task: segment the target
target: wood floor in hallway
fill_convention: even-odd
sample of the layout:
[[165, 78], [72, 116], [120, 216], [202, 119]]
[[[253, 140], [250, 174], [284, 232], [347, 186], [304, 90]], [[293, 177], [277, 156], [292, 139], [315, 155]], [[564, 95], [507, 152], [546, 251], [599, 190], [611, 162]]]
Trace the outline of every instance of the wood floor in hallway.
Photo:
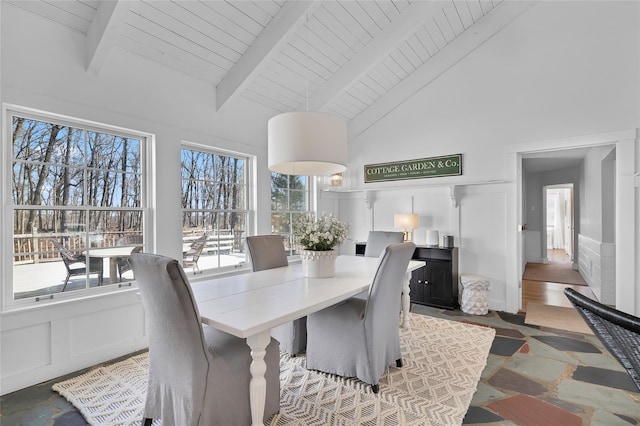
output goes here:
[[[570, 272], [579, 273], [571, 269], [571, 262], [567, 254], [562, 250], [548, 250], [548, 254], [549, 264], [528, 264], [526, 266], [535, 265], [536, 271], [535, 280], [527, 279], [523, 279], [522, 298], [522, 311], [526, 313], [526, 307], [529, 302], [554, 306], [569, 307], [573, 306], [563, 294], [565, 288], [571, 288], [592, 299], [596, 299], [594, 294], [587, 285], [575, 284], [578, 280], [574, 278], [570, 279], [571, 283], [561, 282], [563, 276], [571, 276]], [[568, 270], [560, 273], [557, 272], [563, 268]], [[525, 277], [533, 274], [528, 274], [525, 268]]]

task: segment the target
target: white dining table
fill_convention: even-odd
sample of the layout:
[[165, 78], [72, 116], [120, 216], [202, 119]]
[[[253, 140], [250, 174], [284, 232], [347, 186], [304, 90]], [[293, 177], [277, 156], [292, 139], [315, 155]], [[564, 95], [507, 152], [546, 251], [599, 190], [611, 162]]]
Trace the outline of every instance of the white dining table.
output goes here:
[[[267, 368], [264, 359], [266, 346], [270, 343], [270, 330], [274, 327], [302, 317], [330, 306], [362, 292], [367, 291], [374, 277], [380, 259], [368, 257], [342, 255], [337, 258], [334, 278], [309, 278], [303, 277], [301, 264], [249, 273], [199, 281], [190, 283], [203, 323], [241, 338], [245, 338], [251, 350], [252, 361], [250, 368], [252, 378], [250, 382], [250, 393], [252, 425], [262, 425], [266, 398], [266, 381], [264, 377]], [[409, 328], [409, 282], [412, 271], [424, 266], [425, 262], [412, 260], [409, 264], [403, 288], [402, 302], [403, 314], [402, 327]]]

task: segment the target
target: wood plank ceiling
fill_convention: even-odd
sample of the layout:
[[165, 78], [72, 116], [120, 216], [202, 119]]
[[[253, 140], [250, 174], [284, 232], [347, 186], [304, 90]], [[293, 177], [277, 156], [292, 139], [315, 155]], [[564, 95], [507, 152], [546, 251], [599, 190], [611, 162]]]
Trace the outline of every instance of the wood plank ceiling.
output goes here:
[[501, 0], [457, 0], [435, 1], [406, 0], [352, 1], [295, 1], [273, 0], [248, 1], [138, 0], [103, 1], [93, 0], [4, 0], [10, 3], [87, 36], [87, 70], [97, 74], [112, 48], [123, 49], [216, 86], [216, 100], [218, 110], [239, 95], [272, 109], [275, 113], [296, 110], [311, 110], [331, 112], [349, 121], [362, 120], [355, 125], [362, 129], [409, 96], [401, 85], [411, 81], [412, 87], [423, 87], [527, 10], [535, 2], [505, 2]]

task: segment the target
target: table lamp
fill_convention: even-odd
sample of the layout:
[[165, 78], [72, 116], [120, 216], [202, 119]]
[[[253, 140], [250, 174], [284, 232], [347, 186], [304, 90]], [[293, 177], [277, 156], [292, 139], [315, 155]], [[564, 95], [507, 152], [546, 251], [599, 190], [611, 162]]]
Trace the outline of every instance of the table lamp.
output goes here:
[[413, 241], [413, 230], [418, 227], [418, 214], [394, 214], [394, 227], [398, 229], [404, 229], [404, 241]]

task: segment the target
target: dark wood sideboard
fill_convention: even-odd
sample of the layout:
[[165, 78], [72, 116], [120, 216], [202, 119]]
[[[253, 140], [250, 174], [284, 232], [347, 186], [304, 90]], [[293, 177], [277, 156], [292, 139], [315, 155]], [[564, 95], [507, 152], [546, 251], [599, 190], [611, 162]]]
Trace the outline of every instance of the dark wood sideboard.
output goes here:
[[[410, 302], [436, 307], [455, 310], [458, 306], [458, 248], [433, 247], [420, 245], [416, 247], [412, 259], [424, 261], [426, 266], [413, 271], [410, 286]], [[364, 255], [366, 242], [356, 242], [355, 247], [355, 255]]]

